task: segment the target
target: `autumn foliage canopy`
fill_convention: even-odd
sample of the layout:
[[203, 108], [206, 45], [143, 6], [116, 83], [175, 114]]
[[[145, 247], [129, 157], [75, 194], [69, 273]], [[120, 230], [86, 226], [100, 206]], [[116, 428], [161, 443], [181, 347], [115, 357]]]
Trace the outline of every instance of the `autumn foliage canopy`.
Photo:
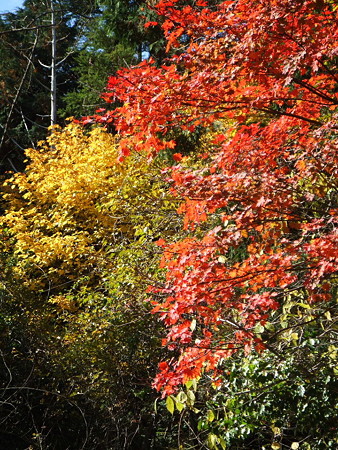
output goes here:
[[[320, 450], [337, 447], [338, 214], [338, 5], [336, 0], [160, 0], [126, 3], [126, 13], [148, 22], [139, 47], [139, 62], [148, 48], [153, 57], [113, 73], [102, 96], [110, 110], [100, 106], [94, 115], [49, 128], [47, 138], [26, 151], [26, 171], [5, 174], [1, 182], [0, 245], [0, 330], [2, 338], [0, 379], [4, 380], [0, 418], [7, 426], [10, 421], [21, 436], [33, 436], [26, 446], [36, 444], [41, 430], [41, 448], [60, 446], [72, 448], [234, 448], [299, 448]], [[102, 8], [110, 17], [111, 2], [101, 0]]]
[[162, 267], [167, 268], [167, 284], [160, 294], [154, 287], [154, 310], [169, 329], [163, 344], [176, 351], [171, 362], [162, 362], [154, 385], [168, 394], [173, 394], [179, 385], [208, 371], [215, 381], [222, 361], [240, 349], [262, 351], [270, 345], [257, 331], [257, 327], [265, 327], [273, 314], [292, 298], [303, 304], [330, 303], [338, 265], [337, 248], [337, 181], [338, 33], [337, 6], [331, 0], [248, 0], [226, 1], [212, 7], [205, 1], [196, 1], [192, 6], [182, 6], [179, 0], [162, 1], [156, 7], [167, 41], [168, 60], [160, 68], [150, 59], [133, 68], [120, 70], [116, 77], [110, 77], [105, 98], [109, 101], [122, 100], [122, 106], [97, 118], [101, 122], [113, 121], [120, 136], [120, 154], [122, 159], [132, 151], [146, 150], [150, 156], [176, 146], [172, 133], [196, 132], [201, 129], [209, 133], [208, 148], [198, 155], [196, 165], [188, 164], [181, 154], [175, 154], [176, 165], [166, 172], [173, 193], [182, 200], [180, 211], [185, 217], [186, 238], [171, 243], [160, 240], [159, 245], [163, 247]]

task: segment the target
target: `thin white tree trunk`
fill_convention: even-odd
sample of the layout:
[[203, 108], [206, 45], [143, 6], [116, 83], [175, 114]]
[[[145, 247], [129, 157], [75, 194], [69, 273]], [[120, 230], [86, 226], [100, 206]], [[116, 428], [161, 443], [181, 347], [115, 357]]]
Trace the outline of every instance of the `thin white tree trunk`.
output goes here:
[[51, 43], [52, 47], [51, 76], [51, 125], [56, 124], [57, 116], [56, 93], [57, 95], [56, 70], [56, 45], [57, 41], [56, 32], [55, 16], [54, 9], [54, 4], [53, 0], [51, 0], [51, 20], [52, 38]]

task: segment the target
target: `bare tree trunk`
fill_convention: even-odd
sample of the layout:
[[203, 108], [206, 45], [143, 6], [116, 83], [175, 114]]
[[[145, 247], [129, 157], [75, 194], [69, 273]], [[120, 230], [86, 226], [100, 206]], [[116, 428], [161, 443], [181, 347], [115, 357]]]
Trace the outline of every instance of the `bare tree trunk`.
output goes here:
[[54, 0], [51, 0], [50, 4], [51, 6], [51, 20], [52, 38], [51, 43], [52, 47], [51, 74], [51, 125], [56, 124], [57, 114], [56, 96], [57, 92], [56, 73], [56, 45], [57, 41], [56, 32], [55, 16], [54, 9]]

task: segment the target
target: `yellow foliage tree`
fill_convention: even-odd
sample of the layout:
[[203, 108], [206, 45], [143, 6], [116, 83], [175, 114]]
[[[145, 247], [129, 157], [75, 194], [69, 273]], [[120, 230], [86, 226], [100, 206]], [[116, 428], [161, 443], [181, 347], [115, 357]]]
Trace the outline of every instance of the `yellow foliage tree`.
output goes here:
[[[162, 274], [158, 266], [161, 251], [155, 241], [175, 234], [181, 227], [181, 220], [177, 214], [177, 201], [171, 198], [161, 172], [160, 160], [149, 161], [145, 155], [135, 152], [123, 162], [118, 162], [117, 139], [102, 128], [94, 128], [90, 132], [73, 123], [62, 129], [56, 126], [46, 141], [40, 143], [37, 149], [26, 150], [29, 162], [25, 173], [14, 175], [3, 184], [5, 213], [0, 219], [0, 289], [7, 291], [9, 317], [16, 317], [15, 328], [19, 330], [20, 338], [35, 356], [34, 385], [49, 391], [62, 391], [65, 399], [82, 406], [85, 401], [95, 410], [109, 412], [116, 428], [122, 422], [126, 440], [135, 433], [134, 427], [141, 416], [145, 428], [153, 429], [153, 404], [155, 395], [150, 388], [161, 354], [159, 324], [150, 313], [151, 305], [146, 300], [146, 285], [161, 282]], [[24, 354], [15, 350], [15, 358], [24, 366], [26, 360]], [[102, 417], [90, 410], [90, 420]]]
[[121, 245], [144, 244], [153, 240], [167, 229], [175, 227], [173, 218], [175, 209], [162, 180], [157, 162], [149, 162], [143, 154], [135, 153], [124, 162], [118, 162], [117, 139], [100, 127], [87, 132], [78, 125], [71, 123], [63, 129], [56, 127], [49, 138], [36, 149], [29, 149], [26, 153], [30, 161], [26, 173], [16, 174], [5, 183], [7, 192], [3, 195], [7, 205], [7, 212], [1, 220], [2, 227], [8, 230], [17, 263], [15, 270], [18, 276], [33, 287], [44, 287], [77, 279], [84, 274], [95, 280], [110, 268], [114, 268], [114, 255], [121, 249]]

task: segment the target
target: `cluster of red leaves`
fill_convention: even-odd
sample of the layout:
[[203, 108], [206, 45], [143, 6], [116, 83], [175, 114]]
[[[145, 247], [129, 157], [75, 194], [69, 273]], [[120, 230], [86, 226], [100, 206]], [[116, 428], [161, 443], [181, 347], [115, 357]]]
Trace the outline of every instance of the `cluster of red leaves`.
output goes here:
[[[338, 254], [337, 203], [338, 147], [334, 132], [326, 130], [323, 138], [310, 139], [315, 133], [307, 129], [306, 146], [296, 141], [301, 124], [296, 128], [293, 118], [283, 117], [262, 128], [257, 124], [242, 127], [233, 138], [228, 140], [213, 160], [212, 169], [207, 175], [204, 170], [190, 172], [185, 169], [175, 168], [172, 173], [172, 182], [177, 193], [189, 199], [180, 207], [187, 219], [186, 226], [195, 226], [196, 222], [203, 220], [201, 208], [206, 215], [216, 215], [223, 223], [212, 229], [201, 239], [187, 239], [165, 247], [162, 265], [168, 269], [167, 281], [172, 291], [170, 296], [155, 307], [170, 330], [164, 343], [171, 348], [181, 348], [181, 358], [173, 365], [170, 374], [161, 372], [156, 379], [157, 387], [165, 387], [165, 393], [173, 393], [175, 386], [190, 378], [193, 366], [197, 377], [204, 370], [214, 370], [221, 359], [227, 357], [242, 345], [262, 350], [265, 345], [255, 335], [253, 330], [257, 324], [265, 325], [270, 312], [278, 308], [285, 298], [300, 291], [310, 303], [330, 299], [331, 278], [338, 271]], [[244, 254], [238, 262], [231, 259], [231, 249], [244, 249]], [[222, 341], [226, 328], [233, 330], [233, 338], [226, 342]], [[191, 327], [192, 321], [197, 321], [198, 327]], [[324, 177], [324, 184], [320, 184], [320, 177]]]
[[[241, 347], [263, 349], [265, 344], [254, 334], [254, 326], [267, 322], [270, 312], [278, 308], [286, 296], [300, 290], [310, 301], [327, 301], [330, 297], [331, 279], [338, 269], [337, 192], [338, 150], [337, 141], [338, 79], [336, 75], [338, 56], [338, 31], [337, 8], [331, 0], [227, 0], [210, 9], [204, 0], [193, 6], [179, 7], [179, 0], [163, 0], [157, 6], [159, 14], [165, 17], [163, 27], [172, 55], [166, 66], [157, 67], [151, 59], [132, 69], [123, 69], [109, 81], [107, 100], [119, 99], [124, 105], [100, 118], [103, 122], [112, 119], [121, 137], [121, 152], [125, 157], [133, 147], [154, 154], [175, 144], [165, 137], [169, 130], [195, 130], [197, 126], [214, 127], [218, 121], [229, 120], [234, 125], [225, 133], [215, 136], [212, 155], [202, 170], [189, 170], [183, 164], [175, 166], [171, 173], [173, 192], [186, 200], [181, 207], [187, 229], [211, 217], [219, 222], [201, 238], [190, 238], [164, 247], [163, 265], [167, 270], [167, 298], [154, 306], [169, 329], [164, 345], [179, 351], [179, 357], [161, 365], [154, 385], [166, 394], [173, 393], [178, 385], [207, 371], [216, 373], [220, 361]], [[242, 257], [235, 260], [230, 257], [232, 249], [241, 249]]]

